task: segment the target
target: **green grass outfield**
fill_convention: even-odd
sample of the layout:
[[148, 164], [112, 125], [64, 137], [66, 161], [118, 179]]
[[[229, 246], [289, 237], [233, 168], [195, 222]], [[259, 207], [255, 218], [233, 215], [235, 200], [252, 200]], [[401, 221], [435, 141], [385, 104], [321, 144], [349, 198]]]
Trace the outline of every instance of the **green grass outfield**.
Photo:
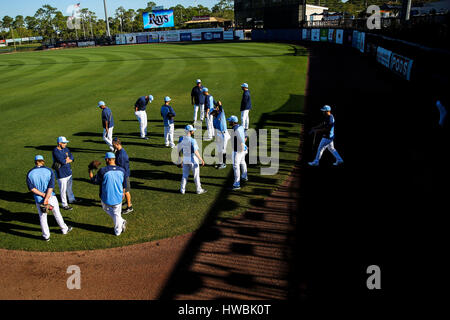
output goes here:
[[[234, 216], [257, 204], [284, 180], [298, 156], [307, 64], [307, 57], [304, 50], [297, 48], [295, 56], [293, 46], [285, 44], [241, 43], [217, 43], [213, 44], [157, 44], [28, 52], [0, 56], [0, 133], [1, 138], [0, 161], [0, 247], [9, 249], [51, 251], [82, 250], [114, 247], [175, 236], [196, 230], [207, 215], [214, 214], [220, 219]], [[254, 108], [250, 114], [251, 126], [269, 129], [280, 128], [280, 170], [276, 176], [260, 176], [260, 165], [249, 166], [249, 183], [239, 192], [224, 191], [232, 173], [231, 164], [224, 170], [217, 170], [212, 167], [201, 168], [201, 183], [208, 193], [196, 196], [192, 176], [188, 182], [186, 195], [178, 194], [181, 172], [170, 160], [170, 149], [163, 147], [163, 128], [160, 110], [164, 96], [168, 95], [177, 114], [175, 128], [181, 128], [192, 121], [193, 108], [190, 103], [190, 92], [197, 78], [201, 79], [214, 97], [223, 102], [227, 117], [234, 114], [240, 117], [241, 83], [249, 83]], [[33, 198], [26, 185], [26, 174], [34, 165], [34, 156], [41, 153], [51, 167], [51, 151], [56, 144], [56, 136], [65, 135], [71, 141], [68, 145], [74, 155], [73, 172], [75, 197], [84, 200], [71, 211], [61, 211], [67, 224], [75, 227], [69, 235], [61, 235], [52, 214], [48, 217], [51, 230], [51, 242], [42, 241], [39, 220]], [[114, 135], [121, 138], [131, 161], [132, 200], [135, 211], [126, 217], [129, 229], [119, 237], [114, 236], [112, 219], [101, 209], [97, 186], [89, 184], [86, 165], [93, 159], [101, 160], [108, 149], [101, 137], [101, 110], [96, 107], [99, 100], [104, 100], [112, 110], [115, 122]], [[147, 108], [150, 141], [141, 140], [133, 106], [138, 96], [152, 94], [156, 100]], [[203, 148], [210, 144], [204, 141]]]

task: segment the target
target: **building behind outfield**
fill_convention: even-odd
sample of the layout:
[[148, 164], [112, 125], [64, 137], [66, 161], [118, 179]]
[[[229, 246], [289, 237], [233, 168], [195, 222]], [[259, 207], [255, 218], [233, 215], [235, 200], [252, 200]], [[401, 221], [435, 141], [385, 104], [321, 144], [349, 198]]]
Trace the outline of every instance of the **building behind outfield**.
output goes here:
[[235, 23], [237, 28], [254, 28], [260, 27], [268, 29], [289, 28], [296, 28], [300, 27], [305, 19], [304, 16], [304, 7], [307, 0], [234, 0]]

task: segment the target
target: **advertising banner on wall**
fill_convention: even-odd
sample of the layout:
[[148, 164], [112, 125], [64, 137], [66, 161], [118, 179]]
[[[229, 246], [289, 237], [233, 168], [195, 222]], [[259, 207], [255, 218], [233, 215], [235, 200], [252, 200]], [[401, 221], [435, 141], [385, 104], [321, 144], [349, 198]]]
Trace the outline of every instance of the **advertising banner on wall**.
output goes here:
[[328, 42], [335, 43], [336, 35], [336, 29], [328, 29]]
[[395, 53], [392, 53], [390, 61], [390, 67], [389, 67], [393, 72], [406, 79], [406, 80], [410, 80], [410, 76], [413, 62], [413, 60]]
[[201, 41], [202, 39], [202, 33], [200, 32], [192, 32], [191, 35], [192, 41]]
[[314, 41], [320, 41], [320, 29], [311, 29], [311, 40]]
[[235, 36], [239, 38], [239, 40], [244, 40], [245, 36], [244, 38], [244, 31], [242, 30], [235, 30]]
[[126, 43], [129, 44], [135, 44], [136, 42], [136, 36], [131, 34], [127, 34], [129, 35], [126, 35]]
[[320, 41], [323, 42], [327, 42], [328, 40], [328, 29], [320, 29]]
[[354, 48], [358, 48], [359, 38], [359, 31], [355, 30], [353, 31], [352, 42], [352, 47]]
[[344, 33], [343, 29], [337, 29], [336, 32], [336, 43], [339, 44], [343, 44], [343, 41]]
[[358, 44], [358, 48], [360, 51], [360, 52], [364, 53], [365, 45], [365, 32], [361, 32], [359, 33]]
[[192, 41], [192, 38], [191, 33], [180, 33], [180, 41]]
[[148, 42], [148, 38], [147, 35], [140, 35], [136, 36], [136, 42], [139, 43], [146, 43]]
[[162, 42], [175, 42], [180, 41], [180, 35], [179, 31], [162, 31], [157, 33], [159, 33], [159, 41]]
[[159, 42], [159, 34], [156, 32], [151, 32], [148, 36], [148, 42], [151, 43], [155, 43]]
[[231, 31], [224, 31], [223, 34], [223, 40], [234, 40], [234, 33], [231, 29]]
[[143, 14], [143, 19], [144, 29], [158, 28], [167, 27], [174, 27], [174, 19], [173, 10], [157, 10], [159, 11], [145, 12]]
[[378, 47], [377, 50], [377, 55], [376, 59], [379, 63], [388, 68], [390, 68], [390, 61], [392, 53], [392, 51], [385, 49], [381, 47]]
[[95, 42], [93, 41], [85, 41], [83, 42], [78, 42], [78, 47], [82, 47], [95, 46]]

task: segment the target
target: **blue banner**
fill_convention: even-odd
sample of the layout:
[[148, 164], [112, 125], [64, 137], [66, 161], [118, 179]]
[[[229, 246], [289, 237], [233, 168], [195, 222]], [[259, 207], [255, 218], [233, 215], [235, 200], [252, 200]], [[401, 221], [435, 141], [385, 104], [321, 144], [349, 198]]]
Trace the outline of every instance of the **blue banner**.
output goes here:
[[191, 33], [180, 33], [180, 41], [192, 41], [192, 38]]
[[159, 10], [161, 11], [144, 12], [143, 15], [143, 19], [144, 29], [158, 28], [167, 27], [174, 27], [174, 19], [173, 10]]

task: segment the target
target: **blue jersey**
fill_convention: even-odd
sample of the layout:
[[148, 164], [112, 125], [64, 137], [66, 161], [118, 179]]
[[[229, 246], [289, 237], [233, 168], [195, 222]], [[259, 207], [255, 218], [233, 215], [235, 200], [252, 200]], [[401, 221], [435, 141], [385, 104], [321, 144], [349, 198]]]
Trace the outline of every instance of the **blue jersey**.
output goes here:
[[214, 99], [212, 95], [207, 95], [209, 96], [205, 96], [205, 101], [204, 110], [209, 113], [210, 112], [213, 110], [214, 110], [214, 106], [218, 104], [217, 103]]
[[330, 115], [325, 116], [325, 120], [324, 120], [323, 124], [325, 131], [322, 137], [333, 140], [334, 138], [334, 127], [335, 123], [334, 116], [330, 114]]
[[119, 149], [115, 154], [116, 158], [116, 164], [124, 169], [126, 174], [126, 177], [129, 177], [130, 175], [129, 158], [127, 153], [123, 147], [120, 151]]
[[[43, 166], [36, 166], [27, 173], [27, 178], [26, 180], [28, 188], [30, 191], [35, 188], [41, 192], [46, 193], [49, 188], [54, 188], [55, 184], [55, 176], [53, 172], [50, 168]], [[44, 198], [33, 193], [36, 203], [41, 203], [44, 199]], [[54, 191], [51, 195], [55, 195]]]
[[214, 116], [213, 123], [213, 127], [221, 132], [225, 132], [227, 129], [227, 125], [225, 113], [223, 109], [221, 107], [221, 110], [215, 118]]
[[174, 110], [171, 106], [167, 105], [163, 105], [161, 108], [161, 115], [163, 119], [164, 125], [165, 126], [170, 126], [168, 125], [174, 123], [174, 119], [173, 119], [176, 115], [175, 111]]
[[117, 205], [121, 203], [123, 198], [123, 192], [126, 187], [126, 182], [125, 178], [126, 174], [124, 169], [118, 166], [113, 166], [109, 165], [100, 169], [98, 172], [91, 180], [94, 184], [100, 185], [99, 195], [103, 203], [110, 206]]
[[241, 148], [241, 144], [244, 144], [244, 150], [248, 149], [247, 148], [245, 144], [245, 133], [244, 129], [241, 125], [237, 124], [233, 127], [234, 133], [234, 143], [233, 147], [235, 152], [242, 151]]
[[72, 175], [71, 165], [70, 163], [66, 163], [66, 158], [69, 157], [73, 162], [74, 158], [69, 149], [70, 148], [64, 148], [60, 150], [56, 147], [55, 147], [52, 153], [53, 161], [58, 163], [62, 165], [59, 169], [55, 170], [57, 179], [60, 179], [68, 177]]
[[105, 122], [108, 121], [108, 128], [110, 128], [114, 126], [114, 122], [111, 109], [110, 109], [107, 107], [102, 110], [102, 125], [104, 129], [105, 127]]
[[148, 105], [149, 100], [147, 100], [145, 96], [142, 96], [136, 101], [135, 106], [136, 107], [138, 108], [138, 111], [145, 111], [146, 109], [147, 103]]
[[183, 136], [179, 138], [178, 151], [183, 153], [183, 163], [186, 164], [198, 164], [198, 159], [195, 155], [195, 151], [199, 150], [198, 144], [197, 143], [195, 139], [189, 136]]
[[203, 87], [204, 86], [194, 86], [191, 92], [191, 96], [194, 100], [194, 104], [197, 105], [206, 103], [205, 102], [205, 96], [202, 91]]
[[252, 107], [250, 94], [249, 90], [244, 90], [241, 102], [241, 106], [240, 111], [249, 110], [251, 110]]

